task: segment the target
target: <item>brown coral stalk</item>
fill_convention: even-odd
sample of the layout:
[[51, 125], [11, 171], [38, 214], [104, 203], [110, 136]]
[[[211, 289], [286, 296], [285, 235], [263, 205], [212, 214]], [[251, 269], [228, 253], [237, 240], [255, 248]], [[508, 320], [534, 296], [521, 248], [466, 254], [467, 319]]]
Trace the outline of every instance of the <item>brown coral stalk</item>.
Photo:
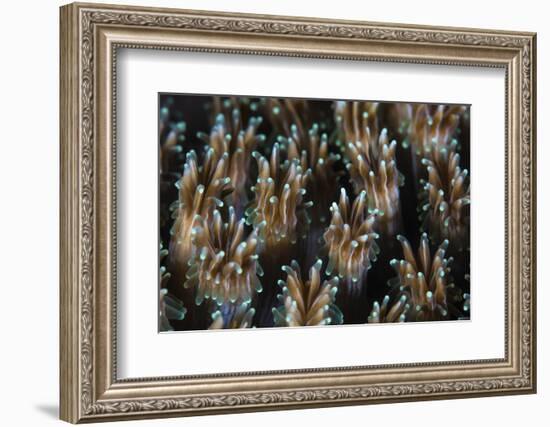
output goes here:
[[297, 160], [281, 162], [279, 144], [275, 142], [269, 161], [257, 152], [252, 153], [258, 164], [258, 176], [256, 184], [252, 188], [254, 195], [251, 205], [246, 211], [247, 223], [253, 225], [265, 247], [270, 248], [280, 244], [295, 243], [300, 235], [305, 235], [309, 221], [306, 211], [313, 203], [304, 201], [307, 181], [311, 173], [309, 169], [304, 171]]
[[266, 98], [264, 107], [266, 114], [278, 135], [290, 136], [292, 133], [297, 134], [298, 138], [302, 140], [306, 138], [309, 127], [311, 124], [311, 114], [307, 100], [299, 99], [290, 99]]
[[[168, 118], [162, 121], [163, 113], [161, 111], [161, 119], [159, 127], [160, 146], [159, 155], [159, 171], [161, 175], [173, 172], [177, 163], [176, 158], [183, 150], [181, 145], [185, 140], [186, 123], [182, 121], [175, 123], [168, 122]], [[163, 114], [170, 114], [167, 111]]]
[[224, 205], [222, 201], [232, 190], [231, 179], [227, 176], [228, 170], [228, 155], [217, 156], [213, 148], [209, 148], [205, 154], [203, 165], [199, 166], [196, 153], [192, 150], [188, 153], [182, 177], [176, 184], [179, 197], [177, 202], [172, 206], [174, 221], [171, 231], [170, 254], [170, 264], [173, 270], [179, 272], [185, 272], [192, 250], [191, 233], [198, 219], [206, 220], [212, 207]]
[[452, 150], [444, 147], [432, 153], [431, 159], [426, 158], [421, 161], [428, 173], [428, 182], [420, 181], [423, 185], [422, 200], [423, 229], [427, 230], [432, 240], [437, 241], [448, 239], [453, 247], [462, 251], [468, 243], [470, 191], [468, 183], [468, 173], [467, 169], [461, 170], [459, 164], [460, 156]]
[[373, 307], [367, 321], [369, 323], [385, 323], [404, 322], [406, 319], [406, 315], [410, 308], [410, 304], [407, 303], [407, 296], [403, 294], [395, 301], [391, 302], [390, 296], [386, 295], [383, 300], [381, 306], [376, 300], [373, 304]]
[[[169, 320], [183, 320], [187, 311], [182, 302], [168, 292], [167, 286], [171, 276], [164, 265], [161, 265], [159, 269], [159, 328], [161, 332], [170, 331], [174, 330]], [[168, 251], [163, 248], [161, 243], [160, 250], [160, 263], [168, 255]]]
[[335, 171], [335, 163], [342, 157], [338, 154], [334, 154], [329, 151], [328, 137], [327, 133], [320, 133], [318, 124], [314, 124], [308, 132], [306, 137], [302, 137], [295, 126], [291, 126], [291, 135], [287, 138], [280, 137], [278, 140], [285, 144], [288, 160], [298, 160], [302, 170], [311, 170], [311, 176], [307, 183], [307, 191], [315, 197], [313, 208], [314, 213], [313, 220], [318, 219], [319, 226], [326, 223], [328, 219], [327, 217], [328, 209], [337, 190], [337, 175]]
[[454, 286], [451, 274], [452, 257], [447, 259], [446, 252], [449, 243], [446, 239], [438, 248], [432, 256], [427, 236], [425, 232], [421, 237], [416, 257], [408, 240], [402, 236], [397, 237], [402, 246], [404, 259], [399, 260], [393, 259], [390, 263], [398, 275], [394, 283], [401, 295], [405, 295], [412, 308], [408, 311], [407, 320], [414, 321], [443, 320], [448, 318], [450, 304], [454, 302]]
[[353, 289], [360, 287], [361, 280], [365, 278], [367, 270], [371, 267], [371, 262], [375, 260], [379, 250], [375, 240], [380, 236], [374, 230], [378, 216], [376, 212], [368, 213], [366, 202], [366, 192], [362, 191], [351, 206], [345, 189], [341, 189], [339, 204], [333, 203], [331, 208], [332, 216], [331, 224], [324, 233], [324, 238], [329, 260], [326, 272], [330, 275], [334, 273], [346, 281], [349, 287]]
[[440, 105], [436, 107], [435, 112], [431, 112], [428, 104], [414, 104], [411, 108], [410, 112], [411, 116], [408, 130], [407, 143], [411, 145], [414, 151], [420, 158], [429, 157], [431, 152], [450, 145], [459, 124], [460, 117], [466, 110], [465, 106]]
[[220, 212], [216, 208], [206, 219], [202, 217], [197, 218], [196, 223], [191, 232], [191, 239], [193, 246], [193, 254], [189, 262], [189, 269], [186, 274], [185, 287], [195, 289], [195, 305], [200, 305], [204, 299], [210, 299], [216, 302], [219, 306], [227, 302], [239, 304], [245, 302], [250, 302], [256, 292], [260, 292], [262, 288], [258, 276], [263, 274], [257, 260], [257, 239], [255, 231], [244, 238], [244, 219], [238, 220], [231, 206], [229, 212], [229, 221], [224, 223]]
[[369, 209], [379, 211], [383, 216], [379, 222], [384, 233], [394, 234], [399, 227], [400, 215], [399, 186], [402, 179], [396, 165], [396, 141], [389, 141], [387, 130], [383, 128], [379, 134], [376, 116], [378, 103], [345, 102], [341, 101], [336, 103], [335, 111], [339, 134], [339, 140], [354, 189], [358, 193], [365, 190], [367, 194]]
[[286, 281], [278, 281], [283, 292], [277, 296], [281, 305], [277, 308], [273, 308], [274, 322], [276, 326], [311, 326], [318, 325], [339, 324], [343, 323], [343, 315], [335, 304], [335, 298], [338, 288], [338, 278], [334, 277], [321, 283], [321, 275], [322, 261], [318, 259], [309, 272], [309, 280], [304, 282], [302, 278], [300, 268], [297, 262], [293, 260], [290, 266], [282, 266], [283, 271], [287, 274]]
[[209, 134], [199, 133], [198, 137], [204, 141], [207, 146], [213, 149], [216, 157], [227, 156], [227, 175], [231, 180], [234, 191], [228, 195], [229, 201], [236, 209], [240, 213], [243, 207], [248, 201], [247, 185], [250, 174], [250, 165], [251, 155], [258, 145], [265, 141], [265, 135], [258, 133], [258, 129], [262, 122], [262, 117], [251, 117], [246, 125], [243, 124], [242, 116], [239, 109], [234, 108], [230, 115], [221, 113], [216, 116], [215, 122]]
[[212, 318], [212, 322], [208, 329], [232, 329], [251, 328], [254, 315], [255, 315], [255, 309], [250, 306], [250, 302], [242, 302], [241, 304], [237, 305], [229, 303], [230, 304], [224, 304], [212, 313], [211, 318]]

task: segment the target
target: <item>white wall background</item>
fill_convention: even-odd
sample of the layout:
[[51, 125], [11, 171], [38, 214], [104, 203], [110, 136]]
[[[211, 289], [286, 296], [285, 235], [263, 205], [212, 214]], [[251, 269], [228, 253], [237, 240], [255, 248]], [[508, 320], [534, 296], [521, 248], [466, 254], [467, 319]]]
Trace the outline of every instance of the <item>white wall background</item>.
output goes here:
[[[58, 114], [58, 8], [62, 3], [56, 0], [8, 2], [2, 5], [0, 87], [0, 317], [2, 343], [0, 353], [0, 419], [5, 426], [45, 426], [62, 424], [57, 419], [58, 385]], [[450, 426], [476, 425], [482, 420], [500, 426], [547, 425], [550, 401], [550, 376], [547, 371], [550, 355], [550, 314], [546, 308], [550, 293], [545, 286], [550, 274], [545, 258], [550, 251], [549, 239], [544, 239], [549, 233], [550, 204], [545, 193], [550, 174], [544, 167], [550, 159], [550, 148], [542, 142], [550, 138], [550, 126], [544, 118], [550, 116], [548, 77], [550, 73], [550, 34], [544, 2], [534, 0], [486, 2], [465, 0], [449, 3], [438, 1], [408, 1], [360, 2], [356, 0], [319, 1], [279, 0], [272, 2], [237, 0], [171, 0], [154, 1], [132, 0], [133, 4], [187, 8], [318, 17], [534, 31], [538, 32], [538, 189], [538, 246], [539, 256], [538, 289], [539, 312], [538, 323], [539, 393], [535, 395], [485, 398], [385, 405], [213, 416], [196, 418], [130, 422], [124, 426], [166, 425], [213, 426], [225, 423], [246, 426], [271, 426], [308, 424], [319, 426], [358, 424], [379, 425], [405, 424], [410, 427], [436, 424]]]

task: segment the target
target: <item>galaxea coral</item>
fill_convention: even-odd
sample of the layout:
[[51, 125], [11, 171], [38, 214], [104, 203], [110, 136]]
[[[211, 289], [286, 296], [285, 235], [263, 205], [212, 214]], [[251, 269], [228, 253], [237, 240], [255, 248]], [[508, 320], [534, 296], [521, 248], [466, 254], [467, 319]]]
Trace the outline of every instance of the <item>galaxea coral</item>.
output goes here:
[[331, 206], [332, 218], [329, 226], [324, 234], [328, 256], [327, 274], [336, 273], [351, 289], [355, 289], [360, 285], [377, 254], [379, 250], [376, 240], [380, 235], [373, 231], [378, 217], [376, 212], [368, 213], [366, 202], [366, 192], [362, 191], [351, 204], [345, 190], [342, 188], [339, 202]]
[[406, 109], [409, 115], [409, 125], [406, 143], [411, 145], [413, 149], [421, 158], [428, 157], [431, 151], [448, 146], [452, 141], [458, 126], [460, 116], [466, 111], [466, 107], [458, 105], [439, 105], [432, 108], [426, 104], [413, 104]]
[[159, 273], [159, 324], [162, 331], [331, 325], [468, 319], [470, 315], [470, 175], [469, 107], [460, 105], [239, 96], [162, 94], [159, 103], [159, 239], [164, 248]]
[[257, 152], [253, 153], [258, 163], [258, 177], [252, 189], [255, 197], [247, 211], [247, 223], [253, 225], [263, 243], [269, 248], [281, 243], [295, 243], [302, 229], [305, 233], [309, 220], [306, 210], [312, 204], [304, 200], [306, 183], [311, 171], [303, 170], [298, 160], [294, 159], [281, 162], [279, 143], [274, 143], [269, 161]]
[[332, 153], [329, 148], [328, 135], [320, 132], [318, 123], [314, 123], [305, 136], [301, 135], [296, 126], [291, 126], [290, 136], [287, 138], [280, 137], [278, 140], [283, 143], [287, 154], [287, 158], [291, 161], [299, 161], [300, 168], [304, 171], [312, 171], [307, 175], [306, 188], [309, 193], [316, 196], [313, 202], [312, 211], [313, 220], [318, 219], [322, 224], [326, 223], [328, 219], [327, 214], [328, 208], [333, 199], [333, 195], [337, 193], [337, 174], [335, 171], [335, 165], [342, 157], [338, 154]]
[[400, 235], [396, 238], [401, 242], [403, 253], [403, 259], [393, 259], [390, 263], [397, 275], [393, 285], [398, 287], [400, 293], [411, 306], [411, 310], [407, 311], [406, 318], [414, 321], [429, 320], [443, 320], [448, 318], [450, 305], [456, 303], [455, 287], [451, 273], [452, 257], [446, 257], [449, 241], [445, 240], [439, 245], [433, 254], [432, 253], [427, 235], [423, 233], [421, 237], [416, 256], [407, 238]]
[[246, 301], [239, 304], [224, 303], [211, 314], [212, 322], [208, 329], [233, 329], [248, 328], [252, 327], [252, 321], [255, 314], [255, 309], [250, 307], [250, 302]]
[[195, 288], [195, 302], [198, 306], [206, 299], [211, 299], [219, 305], [228, 302], [249, 302], [256, 292], [260, 292], [262, 288], [258, 277], [262, 271], [257, 261], [256, 249], [258, 240], [254, 231], [245, 238], [244, 219], [237, 220], [235, 213], [230, 206], [229, 211], [229, 221], [224, 224], [219, 210], [215, 209], [207, 218], [197, 217], [196, 223], [191, 232], [191, 241], [194, 248], [193, 253], [188, 262], [189, 266], [186, 275], [185, 288]]
[[213, 150], [213, 158], [227, 157], [226, 173], [234, 190], [227, 195], [232, 206], [240, 211], [248, 201], [248, 193], [246, 187], [250, 178], [250, 167], [251, 155], [259, 143], [265, 141], [265, 135], [258, 133], [258, 128], [262, 121], [262, 117], [250, 117], [247, 126], [243, 124], [240, 109], [234, 108], [230, 114], [218, 114], [209, 134], [199, 132], [197, 136], [205, 142], [205, 146]]
[[341, 324], [344, 316], [334, 302], [339, 282], [337, 277], [322, 281], [322, 260], [317, 260], [309, 271], [309, 280], [303, 281], [299, 264], [293, 260], [291, 265], [281, 267], [287, 276], [286, 281], [280, 280], [279, 285], [282, 291], [278, 298], [281, 305], [272, 309], [276, 326], [309, 326], [335, 324]]
[[430, 158], [423, 158], [422, 163], [426, 168], [428, 175], [427, 181], [421, 180], [424, 190], [421, 194], [422, 202], [421, 209], [424, 220], [422, 226], [434, 240], [448, 239], [459, 249], [464, 250], [466, 241], [465, 236], [469, 229], [469, 217], [470, 191], [468, 183], [468, 170], [459, 168], [460, 157], [458, 153], [454, 152], [454, 146], [448, 147], [443, 147], [432, 153]]
[[392, 303], [388, 294], [383, 299], [381, 304], [376, 301], [374, 303], [371, 311], [368, 317], [368, 323], [382, 323], [405, 322], [410, 305], [407, 301], [407, 295], [401, 295], [397, 300]]
[[185, 267], [191, 255], [193, 246], [191, 233], [196, 223], [199, 218], [206, 219], [214, 207], [223, 205], [222, 199], [233, 190], [231, 186], [231, 180], [228, 176], [228, 157], [225, 153], [218, 156], [213, 148], [208, 148], [205, 153], [202, 164], [199, 166], [199, 160], [195, 151], [188, 151], [182, 177], [175, 184], [178, 189], [178, 199], [172, 206], [174, 222], [171, 230], [170, 253], [170, 263], [176, 267]]
[[384, 214], [380, 221], [381, 229], [388, 233], [395, 233], [398, 228], [400, 219], [400, 201], [399, 196], [400, 174], [397, 168], [396, 157], [397, 141], [389, 140], [387, 128], [384, 128], [378, 133], [377, 110], [378, 103], [350, 102], [341, 101], [336, 103], [336, 120], [338, 128], [338, 143], [341, 147], [355, 192], [366, 191], [369, 209], [378, 211]]
[[[161, 265], [159, 269], [159, 327], [160, 331], [169, 331], [173, 330], [169, 320], [183, 320], [187, 311], [182, 302], [169, 293], [166, 287], [171, 276], [164, 265]], [[164, 249], [161, 244], [160, 251], [160, 263], [168, 255], [168, 251]]]

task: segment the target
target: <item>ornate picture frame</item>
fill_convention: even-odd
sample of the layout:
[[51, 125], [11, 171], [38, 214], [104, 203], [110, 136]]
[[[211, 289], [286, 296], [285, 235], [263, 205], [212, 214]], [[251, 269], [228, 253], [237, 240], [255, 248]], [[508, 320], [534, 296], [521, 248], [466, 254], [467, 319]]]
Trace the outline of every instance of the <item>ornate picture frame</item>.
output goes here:
[[[536, 78], [536, 34], [528, 33], [344, 21], [76, 3], [61, 7], [60, 68], [61, 201], [60, 210], [60, 350], [61, 418], [70, 423], [299, 408], [528, 393], [536, 392]], [[506, 188], [505, 237], [505, 357], [499, 359], [279, 371], [117, 380], [116, 289], [117, 246], [116, 223], [116, 61], [119, 48], [165, 50], [387, 62], [502, 68], [505, 72], [506, 146], [505, 184]]]

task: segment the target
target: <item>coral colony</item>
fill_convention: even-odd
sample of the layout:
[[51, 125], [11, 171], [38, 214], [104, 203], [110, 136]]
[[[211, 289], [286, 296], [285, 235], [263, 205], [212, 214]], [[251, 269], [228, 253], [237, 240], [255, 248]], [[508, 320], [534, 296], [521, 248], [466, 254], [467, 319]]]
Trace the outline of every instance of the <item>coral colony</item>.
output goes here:
[[469, 106], [398, 103], [162, 94], [159, 98], [159, 242], [159, 329], [167, 331], [434, 321], [470, 319], [470, 292], [469, 163], [470, 151]]

